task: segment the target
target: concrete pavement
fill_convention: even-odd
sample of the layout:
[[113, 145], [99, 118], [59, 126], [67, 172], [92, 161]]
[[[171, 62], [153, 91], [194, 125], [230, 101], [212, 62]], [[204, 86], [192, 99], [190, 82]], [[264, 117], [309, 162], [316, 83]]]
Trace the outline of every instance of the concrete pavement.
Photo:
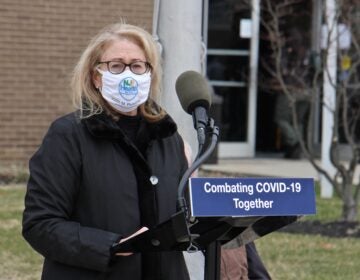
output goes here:
[[[205, 171], [220, 172], [224, 174], [229, 174], [229, 176], [265, 177], [289, 177], [310, 178], [314, 178], [315, 180], [319, 180], [319, 174], [311, 164], [310, 162], [305, 159], [297, 160], [291, 160], [280, 158], [258, 157], [254, 158], [226, 159], [219, 160], [217, 164], [203, 164], [200, 169]], [[360, 165], [358, 165], [355, 174], [355, 183], [359, 182], [360, 170]]]

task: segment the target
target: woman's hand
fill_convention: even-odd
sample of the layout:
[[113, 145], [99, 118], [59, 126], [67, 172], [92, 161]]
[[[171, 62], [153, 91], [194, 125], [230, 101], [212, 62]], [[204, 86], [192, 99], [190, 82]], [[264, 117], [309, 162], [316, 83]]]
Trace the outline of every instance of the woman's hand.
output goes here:
[[[148, 228], [146, 227], [142, 227], [142, 228], [131, 235], [123, 239], [121, 239], [119, 243], [121, 243], [127, 241], [127, 240], [132, 238], [148, 230]], [[129, 256], [133, 254], [133, 252], [127, 252], [123, 253], [117, 253], [116, 256]]]

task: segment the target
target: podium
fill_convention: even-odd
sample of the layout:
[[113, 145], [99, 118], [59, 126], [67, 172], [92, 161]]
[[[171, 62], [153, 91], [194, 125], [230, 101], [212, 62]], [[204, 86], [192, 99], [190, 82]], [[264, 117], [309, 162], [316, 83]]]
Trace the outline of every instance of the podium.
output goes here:
[[236, 218], [226, 217], [197, 218], [195, 223], [189, 223], [187, 219], [185, 211], [179, 211], [173, 215], [170, 219], [143, 233], [122, 243], [114, 245], [111, 249], [112, 254], [123, 252], [139, 252], [183, 251], [194, 252], [199, 250], [204, 251], [205, 257], [205, 280], [215, 280], [220, 279], [220, 249], [221, 245], [237, 237], [242, 246], [293, 222], [297, 220], [298, 216], [272, 216], [250, 217], [240, 217]]

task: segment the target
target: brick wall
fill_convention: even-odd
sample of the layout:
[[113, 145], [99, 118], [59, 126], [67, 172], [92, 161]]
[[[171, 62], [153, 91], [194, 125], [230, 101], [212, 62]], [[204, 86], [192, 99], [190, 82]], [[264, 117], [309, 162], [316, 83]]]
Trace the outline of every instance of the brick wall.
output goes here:
[[120, 18], [125, 18], [127, 22], [140, 25], [151, 31], [153, 4], [152, 0], [61, 0], [2, 0], [0, 7], [0, 152], [0, 166], [12, 164], [27, 164], [28, 159], [38, 147], [51, 121], [63, 114], [72, 111], [69, 90], [69, 84], [71, 72], [79, 57], [89, 40], [100, 29], [107, 24], [115, 22]]

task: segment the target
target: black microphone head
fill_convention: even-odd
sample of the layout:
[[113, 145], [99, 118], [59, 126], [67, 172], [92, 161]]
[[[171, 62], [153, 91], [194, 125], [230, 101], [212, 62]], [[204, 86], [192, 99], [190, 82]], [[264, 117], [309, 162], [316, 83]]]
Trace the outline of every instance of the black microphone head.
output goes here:
[[175, 86], [177, 94], [183, 109], [190, 114], [192, 114], [194, 108], [199, 106], [204, 107], [207, 111], [211, 104], [211, 100], [210, 89], [208, 81], [199, 73], [195, 71], [190, 70], [183, 73], [177, 78]]

